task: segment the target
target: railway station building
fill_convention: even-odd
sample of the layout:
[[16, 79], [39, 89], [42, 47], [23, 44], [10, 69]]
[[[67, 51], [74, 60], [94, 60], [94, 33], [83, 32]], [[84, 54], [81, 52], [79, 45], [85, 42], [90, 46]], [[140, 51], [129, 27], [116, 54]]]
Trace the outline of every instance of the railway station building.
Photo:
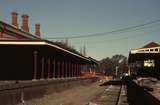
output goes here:
[[154, 42], [151, 42], [141, 48], [133, 49], [130, 50], [129, 55], [128, 64], [129, 62], [129, 69], [131, 73], [131, 74], [135, 74], [139, 76], [148, 76], [155, 77], [159, 78], [160, 76], [160, 46], [159, 44]]
[[11, 21], [11, 25], [2, 21], [0, 21], [0, 56], [1, 60], [0, 61], [0, 67], [4, 69], [2, 70], [1, 68], [0, 79], [1, 80], [24, 80], [43, 79], [60, 78], [73, 77], [77, 77], [81, 76], [81, 71], [88, 71], [83, 69], [88, 69], [88, 67], [93, 68], [93, 64], [95, 66], [96, 62], [94, 62], [90, 59], [75, 51], [74, 50], [58, 44], [55, 42], [48, 41], [41, 38], [40, 25], [39, 23], [35, 25], [35, 33], [31, 34], [29, 31], [28, 21], [29, 17], [27, 14], [22, 15], [22, 24], [21, 28], [19, 28], [18, 17], [18, 13], [14, 11], [11, 14], [12, 19]]

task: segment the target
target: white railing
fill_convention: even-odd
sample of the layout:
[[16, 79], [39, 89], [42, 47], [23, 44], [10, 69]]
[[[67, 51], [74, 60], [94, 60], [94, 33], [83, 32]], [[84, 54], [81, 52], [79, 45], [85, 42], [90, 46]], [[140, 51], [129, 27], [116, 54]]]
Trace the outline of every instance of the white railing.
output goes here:
[[135, 49], [131, 49], [131, 54], [142, 53], [160, 53], [160, 47], [153, 47], [149, 48], [145, 48]]

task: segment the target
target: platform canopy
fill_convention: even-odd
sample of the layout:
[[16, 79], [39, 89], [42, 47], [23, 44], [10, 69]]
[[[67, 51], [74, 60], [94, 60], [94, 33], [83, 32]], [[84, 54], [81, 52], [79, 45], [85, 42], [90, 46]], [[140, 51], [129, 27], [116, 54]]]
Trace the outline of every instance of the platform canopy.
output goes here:
[[15, 46], [13, 45], [20, 46], [36, 46], [38, 47], [43, 46], [50, 47], [50, 48], [58, 50], [63, 53], [73, 56], [78, 57], [76, 58], [81, 59], [86, 61], [90, 61], [91, 60], [86, 57], [76, 52], [72, 51], [69, 49], [67, 49], [57, 44], [57, 43], [45, 40], [1, 40], [0, 42], [0, 46], [4, 46], [2, 45], [9, 46]]

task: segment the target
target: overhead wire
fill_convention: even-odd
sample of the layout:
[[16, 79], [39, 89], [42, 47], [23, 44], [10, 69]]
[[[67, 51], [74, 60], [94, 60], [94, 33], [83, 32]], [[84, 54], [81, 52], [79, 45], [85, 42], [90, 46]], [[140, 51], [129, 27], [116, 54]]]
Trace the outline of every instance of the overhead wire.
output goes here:
[[[86, 42], [84, 43], [91, 44], [95, 44], [93, 45], [97, 44], [102, 43], [112, 42], [110, 41], [124, 40], [132, 38], [142, 37], [145, 36], [149, 36], [149, 35], [145, 33], [147, 33], [151, 34], [156, 32], [160, 32], [160, 31], [159, 27], [158, 29], [147, 32], [143, 32], [139, 35], [140, 34], [131, 35], [127, 36], [129, 35], [124, 35], [120, 37], [114, 37], [111, 39], [107, 39], [98, 41]], [[135, 30], [133, 30], [137, 32], [138, 30], [139, 29]], [[81, 41], [80, 44], [82, 43]]]
[[[158, 24], [154, 25], [156, 24], [153, 25], [142, 27], [135, 29], [124, 31], [117, 33], [113, 33], [118, 35], [115, 36], [117, 37], [111, 37], [111, 39], [109, 38], [105, 39], [107, 40], [102, 40], [102, 39], [99, 41], [89, 41], [86, 39], [88, 41], [84, 41], [84, 39], [82, 43], [82, 41], [78, 42], [75, 43], [77, 44], [83, 44], [81, 43], [90, 44], [105, 43], [109, 41], [114, 41], [124, 39], [135, 38], [146, 35], [147, 34], [143, 34], [146, 33], [146, 32], [145, 29], [149, 29], [147, 28], [151, 29], [154, 28], [155, 29], [155, 27], [158, 27], [156, 26], [160, 26], [160, 24]], [[133, 34], [135, 35], [132, 34], [130, 34], [124, 35], [126, 34], [121, 35], [123, 33], [126, 33], [134, 31], [135, 32], [139, 32], [141, 30], [145, 31], [145, 32], [144, 31], [141, 35], [137, 34]], [[158, 30], [154, 30], [152, 30], [148, 32], [147, 33], [151, 33], [155, 32], [160, 31], [159, 27], [158, 28]], [[121, 36], [119, 37], [118, 38], [119, 35]], [[50, 40], [53, 41], [55, 40]]]
[[159, 20], [155, 20], [141, 24], [128, 27], [115, 30], [101, 33], [90, 34], [84, 35], [71, 36], [65, 37], [47, 37], [44, 39], [73, 39], [80, 38], [95, 37], [104, 36], [112, 34], [121, 33], [126, 32], [124, 31], [138, 30], [145, 27], [146, 26], [151, 25], [157, 23], [159, 23], [160, 22], [160, 18]]

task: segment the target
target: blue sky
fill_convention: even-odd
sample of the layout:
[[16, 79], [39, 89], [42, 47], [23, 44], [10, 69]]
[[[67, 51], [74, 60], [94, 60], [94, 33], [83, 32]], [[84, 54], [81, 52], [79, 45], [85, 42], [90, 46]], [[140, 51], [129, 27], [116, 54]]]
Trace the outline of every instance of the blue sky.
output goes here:
[[[63, 37], [72, 36], [85, 35], [97, 33], [109, 32], [115, 30], [141, 24], [152, 21], [160, 19], [160, 0], [4, 0], [0, 2], [0, 20], [5, 22], [10, 23], [10, 12], [14, 10], [19, 13], [19, 26], [21, 26], [21, 14], [29, 14], [29, 26], [32, 34], [34, 32], [34, 23], [40, 23], [41, 25], [42, 38], [51, 37]], [[123, 54], [126, 56], [128, 56], [129, 49], [133, 48], [137, 48], [141, 47], [149, 42], [154, 41], [160, 43], [160, 22], [145, 27], [139, 30], [128, 31], [123, 33], [116, 33], [103, 36], [85, 38], [77, 39], [69, 39], [69, 43], [73, 46], [78, 50], [85, 45], [87, 51], [87, 55], [99, 60], [106, 57], [110, 57], [116, 54]]]

